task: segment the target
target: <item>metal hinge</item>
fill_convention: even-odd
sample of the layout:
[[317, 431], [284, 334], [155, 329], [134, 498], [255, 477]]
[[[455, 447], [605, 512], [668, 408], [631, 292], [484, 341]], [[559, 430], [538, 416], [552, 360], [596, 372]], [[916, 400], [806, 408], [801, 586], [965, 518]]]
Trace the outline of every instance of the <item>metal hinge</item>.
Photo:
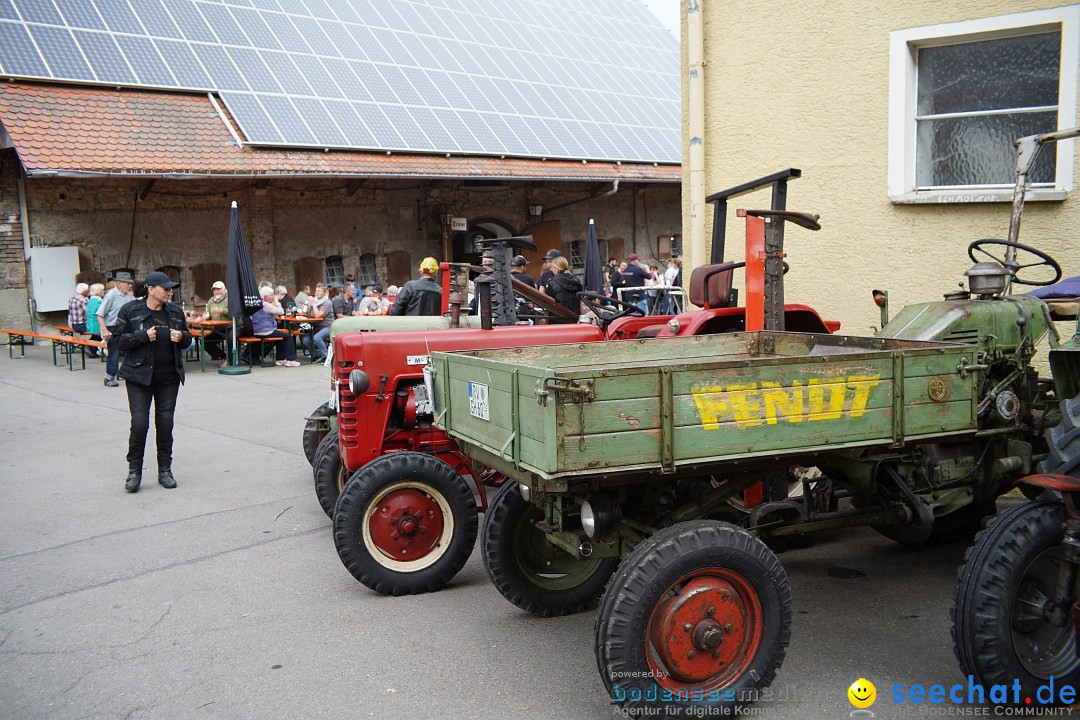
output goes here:
[[536, 394], [538, 398], [538, 404], [547, 407], [547, 400], [552, 390], [575, 396], [574, 401], [580, 403], [591, 401], [594, 396], [593, 380], [576, 381], [560, 377], [546, 377], [538, 384]]

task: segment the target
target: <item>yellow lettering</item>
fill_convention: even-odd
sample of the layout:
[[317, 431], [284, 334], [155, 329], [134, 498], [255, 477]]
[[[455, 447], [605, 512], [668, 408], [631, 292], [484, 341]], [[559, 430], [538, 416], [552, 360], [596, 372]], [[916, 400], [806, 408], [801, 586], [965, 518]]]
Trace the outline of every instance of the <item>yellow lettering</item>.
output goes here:
[[720, 415], [729, 413], [729, 404], [727, 400], [727, 395], [720, 386], [709, 386], [705, 387], [692, 388], [691, 392], [698, 410], [704, 429], [709, 430], [718, 430], [720, 426]]
[[750, 427], [757, 427], [762, 425], [761, 414], [760, 395], [757, 391], [757, 383], [752, 383], [743, 385], [730, 385], [728, 389], [730, 396], [731, 408], [737, 427], [741, 428]]
[[804, 412], [804, 393], [800, 381], [795, 380], [791, 389], [784, 388], [780, 383], [764, 381], [762, 383], [762, 397], [766, 423], [770, 425], [776, 425], [778, 418], [794, 423], [802, 421]]
[[853, 387], [854, 391], [851, 406], [851, 418], [862, 417], [865, 413], [871, 391], [880, 384], [880, 375], [855, 375], [848, 377], [848, 384]]
[[[843, 379], [829, 379], [823, 380], [813, 377], [809, 381], [809, 421], [840, 419], [842, 415], [847, 385]], [[826, 407], [826, 390], [828, 390], [828, 398]]]

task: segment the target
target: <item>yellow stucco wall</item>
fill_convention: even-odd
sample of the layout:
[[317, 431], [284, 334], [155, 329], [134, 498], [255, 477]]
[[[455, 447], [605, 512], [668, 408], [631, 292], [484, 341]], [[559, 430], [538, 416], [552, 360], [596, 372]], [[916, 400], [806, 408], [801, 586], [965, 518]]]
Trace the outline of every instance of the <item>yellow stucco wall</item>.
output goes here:
[[[1005, 238], [1009, 220], [1009, 203], [930, 205], [895, 205], [887, 197], [890, 31], [1067, 5], [1061, 2], [970, 0], [897, 0], [889, 3], [860, 0], [700, 0], [704, 19], [706, 116], [705, 120], [706, 194], [789, 167], [802, 168], [803, 177], [789, 183], [788, 209], [820, 214], [822, 230], [815, 233], [788, 224], [786, 244], [791, 269], [786, 281], [788, 302], [804, 302], [818, 308], [823, 316], [843, 321], [843, 333], [866, 334], [878, 324], [879, 314], [871, 299], [872, 288], [888, 289], [893, 312], [910, 303], [939, 299], [942, 292], [956, 288], [970, 264], [965, 252], [968, 243], [979, 238]], [[1048, 252], [1061, 263], [1066, 276], [1080, 274], [1080, 182], [1063, 202], [1029, 202], [1019, 240]], [[727, 259], [743, 259], [744, 221], [734, 217], [734, 207], [769, 207], [769, 195], [763, 192], [737, 199], [729, 210]], [[689, 253], [689, 166], [684, 162], [683, 220], [685, 244]], [[684, 158], [687, 150], [687, 79], [683, 72]], [[686, 67], [686, 22], [684, 2], [683, 59]], [[712, 217], [706, 212], [706, 254]], [[708, 259], [687, 258], [692, 267]]]

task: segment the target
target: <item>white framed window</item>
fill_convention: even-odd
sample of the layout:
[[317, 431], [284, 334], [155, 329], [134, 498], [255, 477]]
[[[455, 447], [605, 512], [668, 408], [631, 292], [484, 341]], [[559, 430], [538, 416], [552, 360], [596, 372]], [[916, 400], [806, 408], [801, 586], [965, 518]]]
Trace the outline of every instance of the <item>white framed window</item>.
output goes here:
[[[888, 193], [893, 203], [947, 203], [1009, 201], [1014, 180], [1015, 140], [1022, 136], [1068, 128], [1077, 125], [1077, 72], [1080, 56], [1080, 5], [1063, 7], [891, 32]], [[1033, 169], [1028, 200], [1061, 200], [1073, 187], [1074, 141], [1068, 140], [1046, 147]]]

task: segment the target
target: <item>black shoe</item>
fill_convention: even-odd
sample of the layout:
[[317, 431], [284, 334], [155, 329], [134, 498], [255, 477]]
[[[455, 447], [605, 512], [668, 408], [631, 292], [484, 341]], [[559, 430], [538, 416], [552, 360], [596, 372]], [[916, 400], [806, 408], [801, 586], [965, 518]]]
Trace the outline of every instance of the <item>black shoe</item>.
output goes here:
[[158, 479], [159, 483], [166, 489], [176, 489], [177, 484], [174, 478], [170, 467], [160, 468]]
[[125, 489], [127, 492], [134, 493], [138, 491], [140, 487], [142, 475], [141, 470], [130, 470], [125, 485]]
[[118, 381], [110, 377], [106, 377], [103, 384], [107, 387], [116, 387], [119, 385]]

